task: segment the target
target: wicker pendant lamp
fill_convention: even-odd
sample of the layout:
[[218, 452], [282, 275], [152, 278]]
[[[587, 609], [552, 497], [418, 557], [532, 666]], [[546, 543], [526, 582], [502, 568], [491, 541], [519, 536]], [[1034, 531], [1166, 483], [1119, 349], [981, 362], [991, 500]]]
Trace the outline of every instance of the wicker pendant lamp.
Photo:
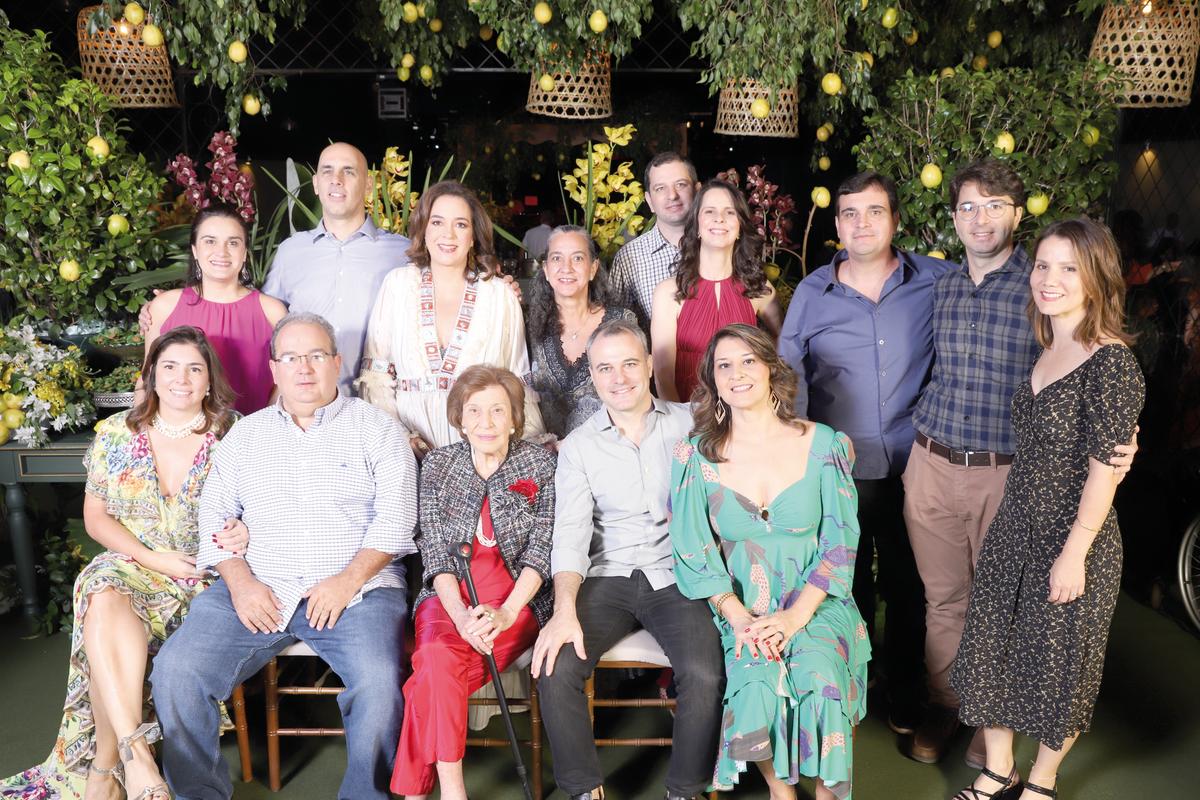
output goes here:
[[1118, 105], [1125, 107], [1162, 107], [1185, 106], [1190, 103], [1200, 41], [1200, 11], [1195, 0], [1133, 0], [1129, 2], [1110, 2], [1103, 10], [1099, 26], [1091, 47], [1090, 56], [1115, 67], [1126, 82]]
[[[799, 131], [798, 100], [795, 88], [773, 92], [753, 79], [744, 78], [738, 81], [731, 80], [720, 91], [714, 132], [719, 134], [785, 138], [797, 138]], [[752, 105], [759, 97], [770, 102], [770, 109], [766, 116], [761, 118], [755, 117], [752, 112]]]
[[179, 106], [165, 46], [150, 47], [142, 41], [143, 24], [133, 25], [124, 20], [114, 20], [108, 28], [89, 33], [88, 28], [93, 12], [100, 6], [90, 6], [82, 9], [77, 16], [77, 34], [83, 78], [98, 85], [104, 93], [112, 97], [115, 106], [126, 108], [175, 107]]
[[535, 114], [564, 119], [600, 119], [612, 116], [611, 59], [609, 53], [601, 53], [596, 58], [587, 60], [576, 72], [553, 72], [554, 87], [546, 92], [539, 84], [539, 73], [531, 74], [526, 110]]

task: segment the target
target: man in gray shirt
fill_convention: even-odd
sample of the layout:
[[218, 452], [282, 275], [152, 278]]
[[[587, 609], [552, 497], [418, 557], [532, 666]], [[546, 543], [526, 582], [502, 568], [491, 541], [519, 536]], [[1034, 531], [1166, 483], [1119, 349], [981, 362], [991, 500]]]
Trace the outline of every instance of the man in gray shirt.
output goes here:
[[[218, 703], [291, 643], [305, 641], [343, 679], [346, 690], [337, 697], [346, 728], [348, 765], [338, 797], [342, 800], [386, 800], [401, 720], [406, 599], [404, 566], [397, 559], [416, 550], [413, 539], [417, 507], [415, 457], [393, 418], [363, 400], [338, 395], [337, 378], [340, 361], [331, 327], [315, 314], [292, 314], [277, 323], [271, 343], [271, 370], [280, 394], [279, 402], [239, 420], [219, 445], [200, 500], [198, 569], [215, 568], [221, 578], [196, 598], [187, 618], [154, 659], [153, 694], [164, 735], [164, 773], [175, 795], [192, 800], [223, 800], [233, 795], [229, 772], [220, 753]], [[242, 519], [251, 535], [244, 557], [218, 549], [212, 536], [230, 518]]]
[[644, 627], [662, 647], [675, 671], [678, 699], [667, 785], [667, 799], [693, 798], [710, 782], [717, 744], [724, 680], [723, 652], [708, 603], [684, 598], [676, 587], [668, 528], [671, 456], [674, 445], [688, 434], [692, 421], [688, 406], [656, 400], [650, 393], [651, 362], [645, 334], [634, 324], [618, 319], [599, 325], [587, 344], [591, 375], [603, 407], [561, 442], [556, 479], [556, 520], [551, 562], [555, 594], [554, 613], [535, 643], [532, 667], [542, 699], [542, 713], [553, 753], [556, 783], [575, 800], [597, 796], [603, 781], [583, 687], [603, 653], [638, 627]]
[[366, 157], [354, 146], [341, 142], [329, 145], [320, 154], [312, 184], [322, 207], [322, 220], [315, 229], [294, 234], [279, 246], [262, 291], [281, 300], [294, 312], [311, 312], [321, 315], [333, 325], [342, 362], [339, 384], [344, 394], [351, 395], [351, 383], [358, 374], [366, 335], [367, 323], [384, 278], [393, 269], [408, 263], [407, 252], [411, 242], [406, 237], [378, 229], [366, 214], [364, 202], [368, 176]]

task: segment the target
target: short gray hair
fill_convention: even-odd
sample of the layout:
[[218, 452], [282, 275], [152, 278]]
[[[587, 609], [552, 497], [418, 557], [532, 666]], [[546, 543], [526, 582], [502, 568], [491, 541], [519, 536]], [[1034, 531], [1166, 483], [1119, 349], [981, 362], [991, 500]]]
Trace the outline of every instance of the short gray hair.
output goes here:
[[324, 317], [312, 312], [292, 312], [287, 314], [276, 323], [271, 336], [270, 345], [270, 358], [275, 361], [277, 355], [276, 348], [277, 340], [284, 329], [292, 325], [301, 324], [307, 324], [316, 326], [322, 329], [328, 337], [330, 344], [330, 355], [337, 355], [336, 333], [333, 327]]
[[566, 224], [555, 227], [550, 233], [547, 239], [547, 253], [549, 249], [549, 244], [556, 236], [570, 234], [578, 234], [582, 236], [587, 243], [588, 247], [590, 260], [594, 261], [599, 258], [599, 249], [595, 241], [589, 231], [582, 226]]
[[601, 339], [626, 334], [634, 337], [640, 344], [648, 357], [650, 353], [649, 341], [644, 331], [635, 323], [619, 318], [600, 323], [588, 339], [585, 350], [590, 358], [592, 349], [595, 343]]

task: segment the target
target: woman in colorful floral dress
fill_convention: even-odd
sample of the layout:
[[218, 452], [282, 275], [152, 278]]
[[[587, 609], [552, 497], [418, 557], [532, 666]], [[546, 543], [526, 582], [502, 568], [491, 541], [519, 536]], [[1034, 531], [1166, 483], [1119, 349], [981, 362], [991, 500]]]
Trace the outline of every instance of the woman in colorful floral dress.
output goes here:
[[[147, 743], [158, 735], [157, 725], [143, 725], [147, 661], [182, 620], [193, 597], [207, 585], [195, 569], [198, 503], [214, 446], [233, 422], [233, 395], [210, 344], [200, 330], [186, 325], [163, 334], [151, 346], [144, 369], [146, 392], [138, 406], [97, 423], [95, 439], [84, 461], [87, 473], [83, 516], [88, 534], [107, 549], [85, 567], [76, 580], [67, 696], [57, 743], [45, 762], [0, 783], [0, 797], [46, 800], [105, 800], [124, 796], [117, 782], [124, 782], [129, 800], [155, 800], [169, 796]], [[238, 526], [235, 539], [221, 540], [237, 552], [246, 546], [245, 526]]]
[[858, 538], [857, 499], [851, 473], [853, 455], [849, 438], [824, 425], [798, 420], [792, 413], [797, 378], [778, 356], [769, 335], [748, 325], [730, 325], [717, 332], [700, 362], [698, 390], [694, 396], [695, 429], [691, 438], [678, 444], [673, 466], [671, 535], [678, 587], [686, 597], [710, 599], [725, 652], [727, 675], [721, 741], [712, 785], [728, 791], [752, 761], [766, 778], [772, 800], [793, 800], [800, 776], [816, 777], [817, 800], [851, 798], [853, 729], [865, 712], [866, 668], [870, 653], [865, 626], [850, 593]]

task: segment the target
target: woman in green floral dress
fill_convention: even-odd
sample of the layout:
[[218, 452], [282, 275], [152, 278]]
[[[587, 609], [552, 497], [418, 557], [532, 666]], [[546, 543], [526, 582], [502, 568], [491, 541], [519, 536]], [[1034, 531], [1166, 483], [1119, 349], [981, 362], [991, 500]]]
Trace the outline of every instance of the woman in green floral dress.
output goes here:
[[713, 782], [714, 789], [729, 790], [752, 761], [767, 779], [772, 800], [793, 800], [800, 776], [816, 777], [817, 800], [851, 798], [853, 729], [865, 712], [866, 668], [870, 653], [865, 626], [850, 594], [858, 536], [857, 499], [851, 475], [852, 449], [846, 436], [823, 425], [799, 420], [792, 414], [796, 376], [779, 358], [768, 335], [746, 325], [731, 325], [716, 333], [700, 365], [700, 388], [692, 403], [696, 426], [690, 439], [677, 445], [673, 467], [671, 535], [678, 587], [686, 597], [710, 599], [725, 651], [727, 675], [721, 738]]
[[[146, 695], [144, 688], [147, 661], [183, 619], [193, 598], [207, 583], [195, 570], [198, 501], [216, 443], [233, 422], [232, 395], [213, 350], [199, 329], [181, 326], [155, 340], [145, 362], [146, 393], [138, 407], [98, 422], [95, 439], [84, 461], [87, 473], [83, 516], [88, 534], [107, 549], [81, 570], [74, 587], [74, 615], [66, 702], [57, 741], [46, 762], [0, 782], [0, 798], [107, 800], [123, 796], [118, 781], [125, 780], [130, 800], [168, 797], [145, 738], [154, 738], [158, 730], [144, 726]], [[228, 541], [232, 549], [245, 547], [245, 527], [239, 525]]]

